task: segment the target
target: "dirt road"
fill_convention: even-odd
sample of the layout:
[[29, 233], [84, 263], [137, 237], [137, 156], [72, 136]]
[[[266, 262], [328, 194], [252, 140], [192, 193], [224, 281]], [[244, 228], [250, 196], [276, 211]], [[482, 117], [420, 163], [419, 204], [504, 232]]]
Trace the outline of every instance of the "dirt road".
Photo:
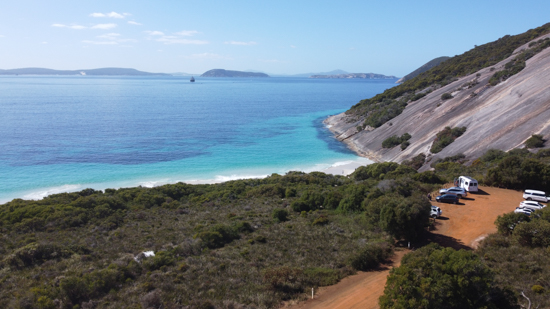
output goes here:
[[[443, 210], [442, 218], [436, 220], [435, 229], [429, 236], [430, 240], [445, 246], [449, 246], [458, 249], [463, 248], [467, 249], [476, 247], [479, 242], [488, 234], [496, 232], [494, 222], [498, 215], [513, 211], [523, 199], [521, 192], [517, 191], [485, 187], [480, 187], [481, 191], [477, 194], [469, 194], [467, 198], [461, 199], [461, 203], [457, 205], [432, 202]], [[387, 277], [391, 268], [399, 266], [402, 256], [408, 252], [407, 250], [396, 251], [392, 264], [385, 267], [378, 271], [368, 272], [360, 272], [356, 275], [344, 279], [338, 284], [320, 289], [313, 299], [294, 305], [286, 305], [285, 309], [338, 309], [359, 308], [374, 309], [378, 308], [378, 297], [382, 295]]]

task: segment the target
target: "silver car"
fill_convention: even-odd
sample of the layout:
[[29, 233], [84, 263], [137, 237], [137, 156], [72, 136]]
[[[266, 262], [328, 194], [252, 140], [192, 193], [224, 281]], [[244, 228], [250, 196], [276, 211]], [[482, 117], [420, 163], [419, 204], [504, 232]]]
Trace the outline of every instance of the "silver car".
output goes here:
[[450, 187], [452, 188], [440, 189], [439, 193], [442, 195], [443, 194], [450, 194], [455, 195], [459, 198], [465, 197], [467, 196], [467, 192], [462, 188], [458, 187]]
[[539, 210], [547, 206], [535, 201], [522, 201], [519, 206], [519, 207], [524, 208], [526, 208], [534, 210]]

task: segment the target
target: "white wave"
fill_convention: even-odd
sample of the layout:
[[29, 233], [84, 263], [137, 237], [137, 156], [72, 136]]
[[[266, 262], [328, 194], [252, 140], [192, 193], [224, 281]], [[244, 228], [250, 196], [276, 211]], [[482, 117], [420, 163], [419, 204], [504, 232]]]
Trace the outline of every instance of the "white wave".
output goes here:
[[57, 187], [49, 188], [38, 191], [31, 192], [23, 196], [23, 199], [32, 200], [38, 200], [42, 199], [47, 196], [54, 194], [69, 192], [73, 192], [81, 190], [84, 188], [82, 185], [78, 184], [74, 185], [65, 185]]

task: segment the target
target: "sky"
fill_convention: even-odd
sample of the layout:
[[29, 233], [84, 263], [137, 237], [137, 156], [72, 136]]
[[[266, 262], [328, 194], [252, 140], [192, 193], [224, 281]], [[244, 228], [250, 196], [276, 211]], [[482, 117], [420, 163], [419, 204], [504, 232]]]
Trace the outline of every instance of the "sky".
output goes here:
[[534, 0], [512, 1], [398, 1], [342, 0], [338, 1], [306, 0], [253, 1], [243, 0], [224, 1], [206, 0], [117, 1], [111, 0], [2, 0], [0, 4], [0, 69], [35, 67], [72, 70], [111, 67], [134, 68], [142, 71], [167, 73], [182, 72], [200, 74], [210, 69], [249, 70], [265, 72], [269, 74], [293, 74], [323, 72], [339, 69], [354, 73], [375, 73], [402, 77], [435, 57], [459, 55], [478, 45], [493, 41], [507, 34], [515, 35], [550, 22], [550, 1]]

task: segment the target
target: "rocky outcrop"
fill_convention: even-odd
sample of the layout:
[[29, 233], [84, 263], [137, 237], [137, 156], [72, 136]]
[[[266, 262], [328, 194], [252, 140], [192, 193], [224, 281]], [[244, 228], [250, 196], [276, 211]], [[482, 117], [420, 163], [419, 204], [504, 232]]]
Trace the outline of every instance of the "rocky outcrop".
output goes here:
[[[514, 54], [497, 64], [461, 78], [430, 93], [418, 101], [410, 102], [402, 113], [376, 129], [357, 131], [364, 120], [344, 113], [330, 117], [324, 121], [341, 141], [345, 142], [359, 154], [377, 161], [390, 161], [401, 162], [422, 153], [428, 155], [427, 161], [463, 153], [470, 160], [478, 157], [491, 148], [507, 151], [514, 148], [523, 147], [523, 143], [533, 134], [541, 134], [546, 139], [550, 139], [550, 48], [545, 49], [526, 61], [526, 67], [517, 74], [495, 86], [491, 86], [488, 82], [492, 75], [501, 69], [521, 51], [528, 48], [528, 43], [515, 50]], [[439, 153], [430, 155], [430, 148], [436, 134], [447, 126], [453, 127], [466, 126], [467, 131]], [[381, 147], [382, 141], [393, 135], [401, 136], [404, 132], [411, 134], [410, 145], [403, 152], [398, 146], [388, 150]], [[453, 97], [447, 100], [441, 98], [444, 93], [450, 93]], [[533, 41], [550, 37], [550, 33]]]

